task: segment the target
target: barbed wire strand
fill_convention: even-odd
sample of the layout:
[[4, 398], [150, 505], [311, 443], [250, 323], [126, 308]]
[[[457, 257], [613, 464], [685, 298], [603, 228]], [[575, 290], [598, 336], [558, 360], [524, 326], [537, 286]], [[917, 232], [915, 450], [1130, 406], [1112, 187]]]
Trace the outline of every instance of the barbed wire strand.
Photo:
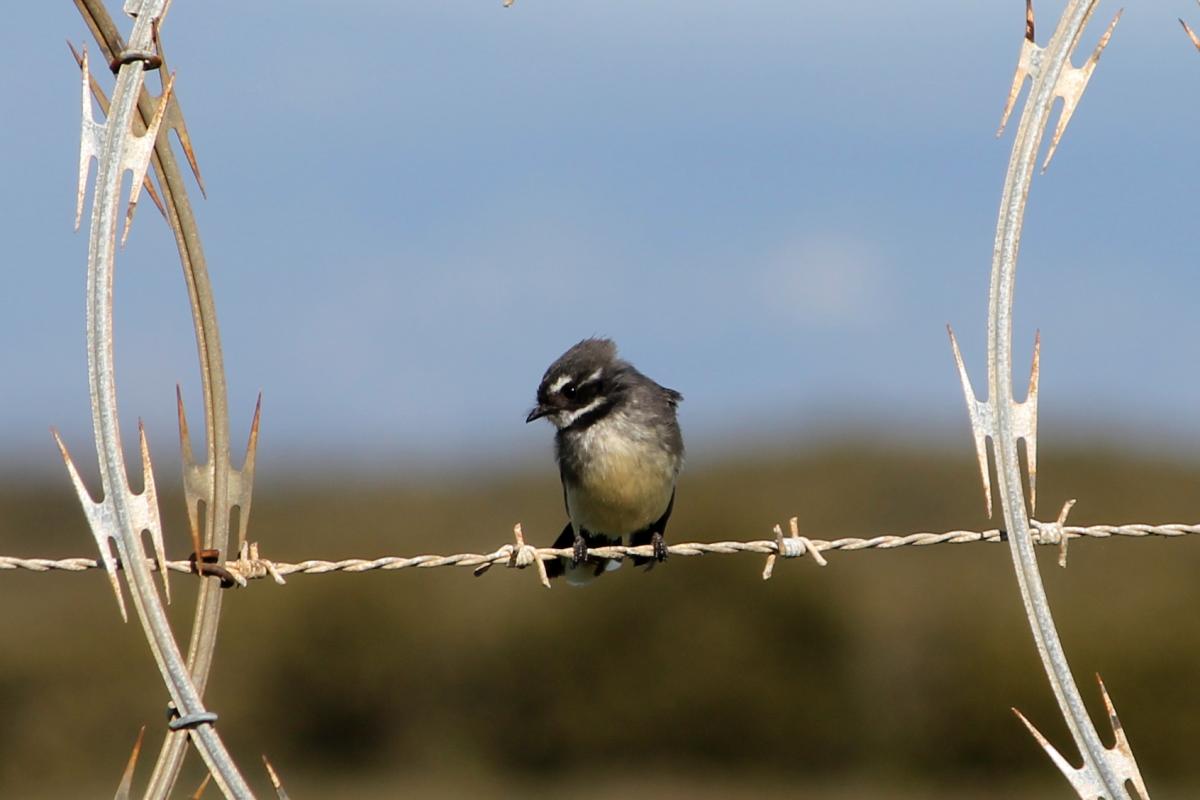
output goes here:
[[[550, 585], [544, 574], [544, 561], [572, 555], [571, 548], [534, 547], [525, 543], [520, 525], [515, 526], [516, 544], [507, 544], [489, 553], [463, 553], [448, 555], [387, 556], [374, 559], [308, 560], [293, 563], [279, 562], [259, 557], [257, 544], [244, 545], [236, 560], [227, 560], [221, 567], [233, 582], [242, 587], [252, 580], [270, 577], [281, 585], [287, 576], [299, 574], [360, 573], [378, 570], [391, 571], [412, 568], [473, 567], [478, 575], [497, 565], [521, 568], [537, 564], [543, 584]], [[789, 536], [785, 536], [777, 525], [775, 540], [688, 542], [668, 546], [668, 555], [686, 557], [719, 554], [750, 553], [769, 556], [763, 579], [771, 578], [776, 557], [793, 558], [808, 554], [821, 566], [826, 565], [823, 553], [834, 551], [889, 550], [903, 547], [1004, 541], [1007, 535], [999, 529], [980, 531], [953, 530], [939, 533], [921, 532], [904, 535], [881, 535], [869, 538], [849, 537], [828, 540], [800, 537], [795, 517], [791, 519]], [[1074, 538], [1149, 537], [1177, 537], [1200, 534], [1200, 523], [1141, 524], [1065, 526], [1057, 522], [1033, 522], [1036, 544], [1061, 546]], [[81, 572], [102, 567], [100, 560], [85, 558], [48, 559], [0, 556], [0, 570], [57, 571]], [[633, 556], [652, 556], [651, 545], [636, 546], [612, 546], [589, 549], [589, 554], [599, 558], [622, 559]], [[167, 570], [183, 573], [196, 572], [192, 560], [166, 561]], [[149, 560], [152, 570], [158, 566]]]

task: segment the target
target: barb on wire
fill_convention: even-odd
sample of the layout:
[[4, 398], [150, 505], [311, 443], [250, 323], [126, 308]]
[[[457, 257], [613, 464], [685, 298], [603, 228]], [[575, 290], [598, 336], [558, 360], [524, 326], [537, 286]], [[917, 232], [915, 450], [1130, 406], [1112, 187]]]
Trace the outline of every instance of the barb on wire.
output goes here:
[[[293, 563], [274, 561], [260, 557], [257, 544], [249, 542], [236, 560], [225, 561], [221, 568], [231, 579], [229, 584], [244, 587], [252, 580], [269, 578], [282, 586], [288, 576], [299, 574], [359, 573], [378, 570], [391, 571], [413, 568], [468, 567], [481, 574], [494, 566], [521, 568], [555, 558], [572, 556], [571, 548], [541, 548], [508, 544], [488, 553], [465, 553], [446, 555], [389, 556], [372, 559], [310, 560]], [[745, 541], [687, 542], [668, 546], [669, 555], [685, 557], [745, 553], [787, 558], [809, 555], [820, 565], [824, 565], [823, 552], [834, 551], [890, 550], [910, 546], [922, 547], [942, 544], [999, 543], [1008, 540], [1005, 530], [922, 532], [900, 535], [881, 535], [869, 538], [803, 539], [803, 548], [791, 545], [795, 537], [783, 536], [777, 525], [777, 538]], [[1106, 539], [1115, 537], [1144, 538], [1152, 537], [1175, 538], [1200, 534], [1200, 523], [1188, 523], [1064, 526], [1062, 516], [1054, 522], [1031, 521], [1034, 544], [1062, 547], [1066, 540], [1080, 538]], [[0, 571], [17, 569], [38, 572], [61, 571], [79, 572], [99, 568], [104, 563], [90, 558], [59, 559], [0, 557]], [[592, 548], [598, 557], [617, 559], [651, 555], [651, 545]], [[195, 573], [193, 560], [166, 561], [165, 568], [178, 573]], [[524, 557], [513, 551], [526, 547]], [[158, 568], [152, 561], [147, 567]]]
[[[1084, 762], [1078, 770], [1052, 751], [1051, 756], [1083, 800], [1130, 798], [1126, 784], [1135, 786], [1143, 800], [1148, 799], [1137, 764], [1122, 735], [1113, 749], [1105, 748], [1079, 694], [1055, 626], [1033, 549], [1034, 539], [1026, 511], [1017, 441], [1026, 440], [1029, 466], [1030, 512], [1033, 508], [1036, 462], [1036, 394], [1039, 348], [1036, 344], [1029, 400], [1018, 404], [1013, 397], [1012, 319], [1017, 261], [1026, 204], [1037, 155], [1056, 97], [1064, 104], [1042, 168], [1044, 173], [1121, 14], [1117, 13], [1086, 63], [1078, 69], [1069, 62], [1098, 0], [1070, 0], [1047, 47], [1036, 46], [1031, 0], [1027, 0], [1026, 34], [1001, 123], [1002, 132], [1026, 76], [1032, 81], [1014, 142], [1002, 193], [990, 281], [987, 354], [988, 402], [976, 401], [953, 332], [950, 340], [966, 399], [990, 513], [990, 483], [984, 440], [992, 439], [999, 497], [1003, 509], [1016, 576], [1037, 648], [1062, 714]], [[1066, 506], [1056, 525], [1060, 531], [1070, 504]], [[1065, 537], [1059, 563], [1065, 563]]]
[[775, 552], [769, 554], [766, 561], [762, 575], [764, 581], [771, 579], [777, 558], [781, 555], [786, 558], [794, 558], [809, 554], [816, 563], [822, 567], [827, 566], [827, 562], [813, 542], [807, 538], [800, 535], [797, 517], [791, 517], [789, 521], [790, 534], [789, 538], [784, 538], [782, 528], [776, 524], [774, 531], [776, 535], [775, 542]]

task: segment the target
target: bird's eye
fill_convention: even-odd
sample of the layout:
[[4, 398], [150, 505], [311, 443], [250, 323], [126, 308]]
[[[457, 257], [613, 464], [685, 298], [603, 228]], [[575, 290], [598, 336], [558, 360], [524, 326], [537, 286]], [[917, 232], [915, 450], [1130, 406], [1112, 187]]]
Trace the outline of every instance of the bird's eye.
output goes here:
[[577, 386], [572, 382], [568, 382], [560, 390], [562, 395], [568, 399], [574, 399], [577, 394]]

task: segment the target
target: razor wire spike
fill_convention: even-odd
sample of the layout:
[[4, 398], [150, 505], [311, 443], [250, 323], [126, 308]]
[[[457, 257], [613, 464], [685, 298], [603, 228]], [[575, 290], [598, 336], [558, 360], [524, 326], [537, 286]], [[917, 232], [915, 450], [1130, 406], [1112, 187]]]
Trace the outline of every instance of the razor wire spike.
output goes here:
[[993, 511], [991, 487], [989, 476], [986, 440], [994, 429], [994, 425], [991, 405], [978, 400], [972, 388], [956, 338], [951, 326], [946, 325], [952, 347], [953, 353], [966, 401], [976, 450], [988, 517], [992, 516]]
[[206, 773], [203, 779], [194, 793], [191, 795], [190, 800], [200, 800], [212, 778], [212, 773]]
[[[995, 409], [991, 398], [987, 401], [978, 400], [971, 385], [957, 340], [951, 326], [947, 325], [952, 350], [967, 404], [978, 461], [988, 516], [992, 516], [993, 508], [986, 442], [989, 437], [994, 440], [998, 435]], [[1026, 398], [1023, 402], [1012, 401], [1013, 433], [1015, 439], [1025, 440], [1028, 462], [1028, 473], [1030, 485], [1030, 511], [1036, 508], [1037, 416], [1037, 407], [1040, 367], [1040, 331], [1036, 333], [1029, 385]]]
[[[1068, 65], [1061, 73], [1055, 87], [1055, 93], [1063, 102], [1058, 121], [1046, 156], [1040, 171], [1045, 173], [1056, 150], [1063, 134], [1092, 76], [1101, 54], [1110, 40], [1116, 25], [1123, 13], [1121, 8], [1114, 16], [1093, 52], [1081, 67], [1075, 68]], [[1093, 1], [1088, 13], [1089, 18], [1096, 5]]]
[[177, 409], [183, 483], [186, 510], [193, 544], [193, 551], [199, 560], [203, 545], [199, 519], [199, 501], [206, 497], [202, 491], [205, 487], [206, 474], [203, 465], [196, 462], [192, 446], [186, 414], [180, 386], [177, 383]]
[[[1095, 794], [1087, 794], [1084, 792], [1095, 790], [1095, 784], [1087, 779], [1090, 774], [1085, 770], [1078, 769], [1071, 765], [1061, 754], [1017, 708], [1013, 707], [1012, 711], [1023, 724], [1053, 762], [1069, 781], [1080, 797], [1095, 797]], [[1099, 787], [1101, 791], [1104, 787]]]
[[[1109, 796], [1108, 791], [1097, 775], [1086, 764], [1082, 767], [1074, 767], [1018, 709], [1013, 707], [1013, 711], [1068, 781], [1079, 797], [1085, 800], [1103, 800]], [[1116, 712], [1102, 680], [1096, 676], [1114, 734], [1114, 745], [1104, 750], [1103, 756], [1109, 766], [1121, 779], [1123, 783], [1132, 783], [1141, 798], [1149, 798], [1149, 795]]]
[[1045, 49], [1036, 45], [1034, 35], [1035, 27], [1032, 0], [1026, 0], [1026, 23], [1025, 36], [1023, 40], [1014, 77], [996, 134], [997, 139], [1003, 134], [1015, 104], [1016, 99], [1026, 78], [1032, 75], [1040, 67], [1041, 57]]
[[[1071, 67], [1069, 62], [1059, 75], [1054, 88], [1054, 95], [1062, 100], [1062, 106], [1057, 124], [1046, 156], [1041, 168], [1043, 173], [1047, 170], [1080, 99], [1090, 80], [1100, 56], [1110, 40], [1115, 27], [1123, 12], [1122, 8], [1115, 15], [1093, 52], [1080, 68]], [[1026, 79], [1035, 77], [1042, 67], [1045, 48], [1039, 47], [1034, 40], [1034, 18], [1031, 0], [1026, 0], [1026, 29], [1013, 80], [996, 136], [1003, 134], [1018, 95]], [[1091, 0], [1084, 23], [1085, 27], [1099, 0]], [[1071, 44], [1072, 51], [1078, 46], [1077, 38]]]
[[165, 123], [168, 130], [174, 130], [176, 135], [202, 196], [208, 198], [190, 135], [176, 95], [172, 92], [168, 93], [166, 79], [163, 78], [163, 73], [168, 71], [167, 62], [160, 35], [166, 13], [170, 8], [169, 2], [155, 28], [155, 45], [162, 64], [160, 71], [160, 98], [168, 98]]
[[1096, 677], [1104, 702], [1114, 734], [1114, 746], [1108, 751], [1121, 757], [1120, 763], [1125, 767], [1128, 776], [1127, 780], [1132, 781], [1141, 798], [1150, 798], [1132, 751], [1132, 749], [1104, 683], [1097, 672]]
[[[59, 432], [52, 428], [52, 432], [88, 520], [90, 528], [99, 548], [102, 560], [117, 599], [123, 621], [129, 621], [117, 574], [118, 562], [113, 556], [108, 542], [114, 543], [122, 559], [137, 557], [126, 552], [119, 535], [112, 532], [118, 528], [115, 510], [110, 496], [99, 502], [93, 500], [75, 465]], [[158, 515], [156, 492], [144, 426], [139, 420], [139, 438], [144, 478], [144, 488], [142, 494], [134, 494], [126, 484], [122, 489], [128, 494], [128, 506], [132, 515], [131, 524], [137, 531], [150, 531], [156, 565], [162, 576], [165, 598], [170, 602], [168, 572], [161, 523]]]
[[264, 753], [262, 759], [272, 785], [276, 793], [278, 800], [288, 800], [288, 795], [283, 786], [278, 774], [269, 761]]
[[[126, 242], [136, 207], [149, 165], [154, 146], [164, 114], [169, 103], [174, 83], [174, 75], [168, 79], [154, 116], [143, 134], [132, 136], [123, 153], [120, 169], [132, 172], [131, 191], [121, 241], [122, 246]], [[82, 106], [81, 139], [75, 225], [77, 231], [81, 222], [84, 198], [91, 160], [99, 155], [108, 124], [95, 122], [91, 102], [92, 84], [87, 51], [85, 46], [79, 59], [82, 78]]]
[[1069, 763], [1062, 755], [1018, 709], [1014, 708], [1012, 710], [1067, 780], [1079, 797], [1088, 800], [1098, 800], [1105, 797], [1105, 787], [1096, 780], [1091, 771], [1086, 768], [1078, 768]]
[[1200, 39], [1182, 18], [1178, 19], [1185, 32], [1198, 51], [1200, 51]]
[[139, 419], [138, 426], [140, 451], [142, 463], [144, 488], [141, 493], [133, 496], [136, 501], [130, 506], [140, 518], [133, 522], [142, 529], [150, 532], [157, 568], [161, 575], [166, 603], [171, 604], [168, 570], [166, 566], [165, 548], [154, 479], [147, 439], [143, 422]]
[[132, 780], [143, 742], [146, 729], [144, 724], [140, 730], [132, 750], [120, 783], [114, 796], [114, 800], [129, 800], [131, 793]]
[[251, 507], [256, 460], [256, 455], [260, 426], [262, 402], [261, 390], [258, 395], [250, 429], [244, 458], [241, 468], [230, 470], [230, 484], [231, 507], [235, 505], [239, 508], [239, 527], [238, 534], [239, 548], [245, 544]]
[[122, 247], [127, 239], [142, 186], [148, 169], [155, 144], [166, 109], [169, 104], [175, 78], [173, 73], [167, 80], [154, 115], [144, 134], [132, 137], [124, 153], [122, 167], [131, 171], [133, 178], [121, 241]]
[[115, 543], [120, 553], [120, 540], [110, 532], [113, 528], [111, 524], [111, 508], [107, 501], [97, 503], [92, 497], [80, 475], [59, 432], [52, 427], [51, 431], [61, 454], [73, 485], [89, 523], [89, 527], [100, 551], [100, 556], [116, 598], [123, 621], [128, 622], [127, 612], [120, 584], [116, 574], [118, 566], [117, 559], [113, 556], [109, 542]]
[[1019, 437], [1025, 440], [1027, 459], [1027, 469], [1030, 491], [1030, 507], [1031, 515], [1036, 509], [1037, 433], [1038, 394], [1040, 375], [1040, 329], [1035, 332], [1035, 341], [1029, 381], [1025, 400], [1014, 407], [1015, 424]]
[[[107, 96], [94, 77], [89, 77], [89, 83], [91, 92], [103, 114], [108, 115], [109, 103]], [[167, 220], [167, 212], [162, 199], [150, 178], [146, 176], [143, 181], [143, 186], [163, 217]], [[83, 56], [75, 48], [71, 41], [67, 40], [68, 47], [77, 65], [82, 69], [83, 65]], [[79, 220], [77, 218], [76, 229], [78, 228]], [[170, 108], [175, 108], [174, 102]]]
[[92, 159], [99, 156], [106, 124], [96, 122], [93, 115], [90, 86], [91, 79], [87, 49], [84, 45], [79, 63], [81, 71], [82, 93], [81, 135], [75, 220], [74, 227], [76, 231], [80, 227], [87, 181], [89, 176]]
[[[181, 389], [177, 384], [177, 406], [184, 488], [189, 522], [192, 529], [196, 552], [200, 550], [198, 502], [212, 496], [213, 491], [211, 470], [208, 462], [197, 462], [193, 451]], [[240, 470], [230, 466], [228, 475], [229, 507], [237, 506], [239, 510], [238, 547], [245, 545], [251, 506], [257, 447], [261, 420], [262, 396], [261, 391], [258, 396], [248, 438], [246, 453]]]

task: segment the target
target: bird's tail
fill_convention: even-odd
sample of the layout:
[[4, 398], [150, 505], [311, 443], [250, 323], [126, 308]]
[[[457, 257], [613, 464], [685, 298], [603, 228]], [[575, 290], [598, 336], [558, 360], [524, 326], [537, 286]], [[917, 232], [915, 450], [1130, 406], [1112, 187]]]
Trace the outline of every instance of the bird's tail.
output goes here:
[[[545, 562], [547, 574], [550, 578], [565, 577], [568, 584], [579, 586], [586, 585], [605, 572], [617, 569], [622, 565], [620, 560], [593, 557], [589, 556], [587, 560], [577, 565], [568, 557], [561, 557]], [[589, 549], [592, 548], [621, 545], [623, 541], [622, 537], [602, 534], [594, 534], [585, 530], [582, 535]], [[569, 521], [553, 545], [554, 548], [570, 548], [574, 545], [575, 534], [573, 526]]]

